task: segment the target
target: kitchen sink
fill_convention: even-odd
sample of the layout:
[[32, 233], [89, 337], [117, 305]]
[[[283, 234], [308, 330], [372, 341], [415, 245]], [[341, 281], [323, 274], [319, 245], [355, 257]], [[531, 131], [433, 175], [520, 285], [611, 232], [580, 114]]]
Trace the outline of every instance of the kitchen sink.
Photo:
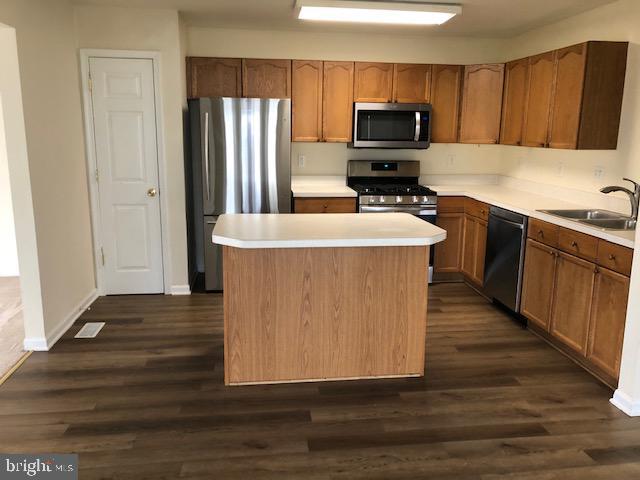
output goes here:
[[596, 219], [584, 219], [578, 220], [582, 223], [588, 224], [597, 227], [610, 230], [635, 230], [636, 226], [636, 221], [631, 218], [617, 218], [613, 219], [609, 218], [600, 218]]
[[597, 209], [566, 209], [564, 210], [540, 210], [541, 212], [556, 216], [574, 220], [611, 219], [617, 219], [628, 218], [621, 214], [607, 210]]
[[540, 212], [564, 218], [606, 230], [635, 230], [636, 226], [636, 221], [629, 217], [622, 214], [606, 210], [598, 209], [566, 209], [562, 210], [540, 210]]

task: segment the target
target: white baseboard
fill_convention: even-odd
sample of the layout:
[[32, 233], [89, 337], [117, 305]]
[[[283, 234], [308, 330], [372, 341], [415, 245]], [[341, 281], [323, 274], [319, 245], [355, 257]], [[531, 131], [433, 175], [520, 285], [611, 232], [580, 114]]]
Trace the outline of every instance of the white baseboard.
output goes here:
[[610, 400], [611, 403], [626, 414], [630, 416], [640, 416], [640, 401], [635, 401], [625, 393], [618, 389], [614, 393], [613, 397]]
[[188, 285], [172, 285], [170, 288], [170, 294], [173, 295], [190, 295], [191, 293], [190, 286]]
[[98, 297], [97, 289], [93, 289], [72, 311], [69, 315], [52, 330], [45, 338], [41, 337], [35, 337], [25, 338], [23, 344], [25, 350], [40, 351], [48, 351], [62, 336], [84, 312]]

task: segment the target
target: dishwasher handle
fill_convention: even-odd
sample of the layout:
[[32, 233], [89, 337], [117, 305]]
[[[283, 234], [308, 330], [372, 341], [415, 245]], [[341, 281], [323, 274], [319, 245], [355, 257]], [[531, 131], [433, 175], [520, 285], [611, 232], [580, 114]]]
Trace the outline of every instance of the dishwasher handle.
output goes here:
[[524, 224], [505, 219], [505, 218], [495, 215], [490, 215], [490, 217], [495, 219], [497, 221], [503, 222], [513, 226], [521, 230], [525, 229], [524, 228]]

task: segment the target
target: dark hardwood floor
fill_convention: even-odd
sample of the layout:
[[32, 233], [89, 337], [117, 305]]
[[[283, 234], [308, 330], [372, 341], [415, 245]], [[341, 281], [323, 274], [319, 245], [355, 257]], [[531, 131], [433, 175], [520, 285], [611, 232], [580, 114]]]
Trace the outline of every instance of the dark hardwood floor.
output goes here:
[[[439, 284], [430, 289], [426, 378], [239, 387], [223, 386], [222, 297], [218, 294], [185, 297], [133, 296], [100, 298], [49, 353], [34, 353], [0, 389], [0, 451], [9, 453], [46, 452], [77, 452], [80, 456], [80, 478], [188, 479], [464, 479], [495, 480], [640, 478], [640, 419], [629, 418], [608, 403], [611, 391], [555, 350], [518, 325], [463, 284]], [[89, 319], [108, 323], [95, 340], [76, 340], [71, 337]]]

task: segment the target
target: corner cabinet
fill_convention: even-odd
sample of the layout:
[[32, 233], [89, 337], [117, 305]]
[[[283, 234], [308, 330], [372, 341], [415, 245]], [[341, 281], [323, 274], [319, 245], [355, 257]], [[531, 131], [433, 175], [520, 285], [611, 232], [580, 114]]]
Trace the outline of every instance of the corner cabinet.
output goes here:
[[504, 64], [486, 64], [482, 65], [471, 65], [465, 67], [459, 139], [460, 143], [491, 144], [498, 143], [500, 136], [500, 130], [502, 106], [504, 74]]
[[533, 147], [548, 147], [548, 137], [549, 115], [553, 90], [554, 54], [551, 52], [529, 58], [527, 98], [525, 103], [522, 140], [522, 145]]
[[522, 132], [524, 116], [524, 111], [527, 95], [527, 87], [529, 75], [529, 58], [508, 62], [505, 66], [504, 94], [503, 98], [502, 117], [500, 143], [506, 145], [521, 145], [522, 139]]
[[[577, 232], [530, 218], [524, 268], [521, 312], [530, 322], [531, 328], [604, 380], [610, 386], [615, 387], [619, 372], [629, 289], [629, 275], [633, 250], [588, 236], [568, 243], [562, 239], [579, 238]], [[581, 243], [588, 248], [581, 252], [572, 251], [572, 245]]]

